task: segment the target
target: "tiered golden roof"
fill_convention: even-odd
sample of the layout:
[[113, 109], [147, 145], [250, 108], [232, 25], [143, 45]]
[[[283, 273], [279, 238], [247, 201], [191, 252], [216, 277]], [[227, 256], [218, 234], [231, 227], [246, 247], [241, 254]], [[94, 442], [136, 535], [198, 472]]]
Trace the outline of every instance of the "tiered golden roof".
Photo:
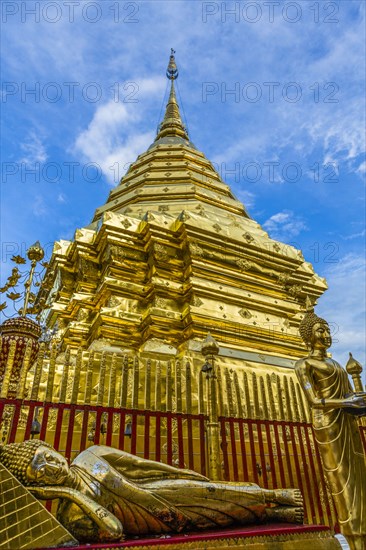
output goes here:
[[304, 348], [297, 331], [303, 313], [306, 295], [314, 301], [326, 290], [325, 280], [315, 275], [312, 267], [294, 247], [275, 241], [252, 219], [204, 155], [191, 142], [182, 121], [175, 93], [174, 80], [168, 71], [172, 86], [165, 113], [155, 141], [132, 165], [117, 187], [111, 191], [106, 203], [97, 209], [92, 224], [76, 231], [74, 241], [57, 241], [41, 292], [49, 304], [44, 316], [50, 326], [58, 322], [64, 344], [87, 347], [97, 340], [106, 339], [114, 345], [137, 350], [151, 339], [157, 339], [178, 349], [195, 346], [194, 341], [203, 339], [209, 330], [222, 346], [244, 352], [265, 353], [291, 359], [302, 356]]

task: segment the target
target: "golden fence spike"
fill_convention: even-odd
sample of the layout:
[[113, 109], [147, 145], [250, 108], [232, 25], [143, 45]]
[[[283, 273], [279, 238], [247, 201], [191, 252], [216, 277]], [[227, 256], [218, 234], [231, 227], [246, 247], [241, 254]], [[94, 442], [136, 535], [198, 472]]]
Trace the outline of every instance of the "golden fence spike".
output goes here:
[[132, 408], [137, 409], [138, 407], [139, 382], [139, 359], [137, 355], [136, 355], [134, 359], [133, 369], [132, 398]]
[[234, 384], [236, 396], [237, 408], [237, 414], [238, 418], [242, 418], [244, 417], [243, 412], [242, 400], [241, 395], [238, 377], [237, 372], [234, 372]]
[[286, 409], [286, 413], [287, 417], [286, 420], [291, 421], [293, 420], [293, 411], [292, 411], [290, 395], [288, 381], [286, 376], [284, 379], [284, 389], [285, 395]]
[[128, 380], [128, 365], [129, 361], [127, 356], [126, 354], [123, 358], [122, 374], [121, 391], [121, 399], [120, 404], [121, 408], [126, 408], [127, 404], [127, 400]]
[[267, 373], [266, 376], [267, 389], [269, 398], [270, 415], [270, 419], [273, 420], [277, 420], [277, 414], [276, 405], [275, 401], [274, 396], [271, 379], [271, 375]]
[[253, 412], [251, 403], [249, 385], [248, 376], [246, 372], [244, 372], [243, 375], [244, 397], [245, 395], [245, 414], [247, 418], [253, 418]]
[[39, 391], [40, 383], [44, 364], [45, 346], [44, 341], [40, 346], [36, 362], [35, 374], [34, 376], [31, 394], [30, 399], [35, 401], [39, 399]]
[[300, 415], [300, 419], [303, 423], [308, 421], [308, 416], [307, 411], [303, 398], [302, 390], [298, 382], [295, 383], [295, 388]]
[[77, 403], [78, 399], [79, 388], [80, 380], [80, 375], [82, 367], [83, 361], [83, 351], [81, 347], [79, 347], [77, 351], [75, 367], [74, 372], [73, 383], [71, 397], [71, 403]]
[[298, 404], [297, 399], [295, 386], [294, 382], [291, 378], [290, 381], [290, 391], [292, 406], [292, 408], [294, 412], [294, 417], [290, 420], [294, 420], [298, 422], [301, 420], [300, 417], [300, 413]]
[[108, 402], [108, 406], [110, 407], [114, 407], [115, 403], [116, 387], [116, 380], [117, 358], [117, 354], [113, 352], [112, 357], [110, 369], [109, 387]]
[[57, 349], [58, 345], [56, 339], [51, 340], [51, 349], [48, 374], [46, 391], [45, 400], [47, 402], [51, 402], [52, 400], [56, 365]]
[[152, 360], [148, 359], [146, 364], [145, 377], [145, 409], [150, 411], [151, 407], [151, 361]]
[[229, 370], [228, 368], [225, 368], [225, 377], [226, 389], [228, 408], [229, 415], [230, 417], [234, 417], [235, 415], [235, 411], [233, 399], [232, 383], [230, 375]]
[[170, 359], [167, 363], [166, 385], [166, 410], [168, 411], [172, 411], [172, 380], [171, 363]]
[[200, 369], [199, 373], [198, 384], [198, 414], [205, 414], [205, 410], [204, 389], [204, 375]]
[[157, 361], [157, 363], [155, 371], [155, 410], [160, 411], [161, 411], [161, 365], [160, 361]]
[[262, 407], [262, 416], [265, 420], [270, 418], [268, 405], [265, 388], [265, 384], [263, 376], [259, 376], [260, 385], [260, 391]]
[[225, 416], [225, 411], [223, 394], [223, 390], [222, 373], [220, 365], [217, 363], [215, 367], [216, 371], [217, 381], [217, 386], [218, 408], [218, 412], [219, 416]]
[[66, 394], [69, 375], [70, 361], [70, 351], [69, 347], [67, 347], [65, 353], [65, 358], [64, 362], [62, 375], [60, 387], [59, 402], [61, 403], [65, 403], [66, 399]]
[[97, 406], [103, 406], [104, 396], [105, 381], [106, 373], [106, 368], [107, 356], [106, 352], [103, 352], [102, 354], [100, 366], [99, 377], [99, 383], [97, 397]]
[[257, 376], [255, 372], [252, 372], [252, 390], [253, 394], [254, 412], [255, 418], [259, 419], [261, 418], [261, 414], [260, 410], [259, 401], [258, 389]]
[[192, 376], [191, 369], [189, 361], [186, 361], [186, 410], [187, 414], [191, 414], [192, 412]]
[[283, 391], [284, 391], [281, 385], [281, 380], [279, 375], [276, 375], [276, 379], [277, 397], [278, 410], [279, 414], [279, 419], [281, 420], [285, 420], [285, 415], [283, 403]]
[[182, 389], [181, 372], [181, 368], [180, 361], [176, 359], [175, 366], [175, 388], [176, 408], [176, 412], [181, 413], [182, 411]]
[[94, 352], [89, 352], [89, 356], [87, 364], [86, 379], [85, 392], [85, 396], [84, 398], [85, 404], [91, 404], [92, 388], [93, 369], [94, 363]]

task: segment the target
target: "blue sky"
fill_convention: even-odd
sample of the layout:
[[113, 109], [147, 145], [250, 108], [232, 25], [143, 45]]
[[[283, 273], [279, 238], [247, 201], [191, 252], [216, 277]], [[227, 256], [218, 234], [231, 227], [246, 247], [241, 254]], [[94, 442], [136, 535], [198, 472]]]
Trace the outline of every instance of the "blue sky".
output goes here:
[[165, 71], [171, 47], [175, 48], [180, 73], [178, 86], [192, 142], [213, 162], [251, 214], [274, 238], [297, 245], [319, 274], [326, 277], [330, 288], [319, 301], [317, 312], [339, 327], [332, 353], [344, 363], [348, 350], [365, 362], [365, 97], [365, 3], [359, 0], [278, 2], [201, 2], [197, 1], [95, 2], [28, 2], [2, 2], [3, 105], [1, 211], [2, 270], [5, 277], [10, 271], [9, 255], [21, 252], [39, 238], [49, 251], [55, 239], [71, 239], [76, 228], [89, 224], [96, 207], [104, 203], [117, 175], [153, 142], [167, 86]]

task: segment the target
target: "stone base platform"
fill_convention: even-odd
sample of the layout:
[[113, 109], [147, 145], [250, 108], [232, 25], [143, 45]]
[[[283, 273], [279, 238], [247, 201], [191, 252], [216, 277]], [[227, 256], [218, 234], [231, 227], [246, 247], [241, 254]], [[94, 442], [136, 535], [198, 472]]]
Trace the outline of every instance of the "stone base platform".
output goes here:
[[118, 548], [132, 550], [212, 550], [216, 549], [225, 550], [237, 549], [254, 550], [341, 550], [340, 544], [329, 529], [323, 526], [283, 524], [269, 524], [260, 526], [245, 527], [200, 533], [192, 533], [185, 535], [179, 535], [165, 536], [161, 538], [142, 538], [118, 543], [82, 545], [73, 548], [80, 550], [87, 550], [102, 549], [106, 550]]

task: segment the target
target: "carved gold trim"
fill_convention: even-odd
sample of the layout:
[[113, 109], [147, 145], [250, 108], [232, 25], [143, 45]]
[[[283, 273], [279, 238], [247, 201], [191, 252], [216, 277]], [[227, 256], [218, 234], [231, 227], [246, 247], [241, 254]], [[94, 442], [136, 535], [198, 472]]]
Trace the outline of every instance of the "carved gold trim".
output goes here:
[[[145, 545], [132, 546], [128, 546], [129, 550], [209, 550], [218, 548], [225, 550], [233, 548], [247, 550], [289, 550], [341, 550], [340, 542], [328, 531], [323, 532], [315, 532], [296, 534], [285, 534], [258, 536], [251, 536], [247, 537], [243, 536], [223, 537], [213, 539], [207, 538], [190, 541], [188, 534], [186, 541], [175, 542], [174, 539], [170, 542], [166, 542], [169, 536], [162, 537], [164, 542]], [[117, 548], [123, 548], [123, 543], [106, 548], [104, 550], [111, 550]]]

